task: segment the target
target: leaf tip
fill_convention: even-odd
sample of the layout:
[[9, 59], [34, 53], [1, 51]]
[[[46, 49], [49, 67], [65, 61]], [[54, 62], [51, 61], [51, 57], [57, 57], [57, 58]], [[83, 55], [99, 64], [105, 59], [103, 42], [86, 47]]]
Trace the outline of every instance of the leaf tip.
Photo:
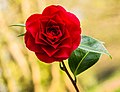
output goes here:
[[110, 59], [112, 59], [112, 56], [109, 54]]
[[112, 55], [107, 51], [107, 53], [104, 53], [108, 55], [110, 59], [112, 59]]

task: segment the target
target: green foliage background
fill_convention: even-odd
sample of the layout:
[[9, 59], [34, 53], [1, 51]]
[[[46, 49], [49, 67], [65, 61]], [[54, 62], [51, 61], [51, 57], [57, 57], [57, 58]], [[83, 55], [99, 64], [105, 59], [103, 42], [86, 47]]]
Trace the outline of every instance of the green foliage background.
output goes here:
[[[59, 69], [59, 65], [58, 63], [46, 64], [39, 61], [36, 57], [33, 52], [29, 51], [25, 46], [24, 42], [23, 37], [16, 37], [20, 34], [25, 32], [24, 28], [18, 27], [9, 27], [9, 25], [13, 24], [24, 23], [25, 21], [31, 14], [36, 13], [41, 13], [44, 8], [49, 5], [54, 4], [58, 4], [63, 6], [69, 11], [74, 13], [81, 21], [81, 26], [83, 31], [82, 34], [85, 34], [93, 37], [105, 42], [106, 47], [109, 51], [113, 58], [112, 60], [107, 56], [103, 55], [99, 61], [92, 67], [83, 73], [78, 76], [78, 81], [77, 83], [81, 91], [82, 92], [120, 92], [120, 55], [119, 57], [120, 51], [120, 0], [108, 0], [110, 1], [104, 0], [61, 0], [0, 0], [0, 92], [75, 92], [74, 88], [71, 83], [70, 81], [65, 74]], [[67, 60], [66, 63], [67, 65]]]

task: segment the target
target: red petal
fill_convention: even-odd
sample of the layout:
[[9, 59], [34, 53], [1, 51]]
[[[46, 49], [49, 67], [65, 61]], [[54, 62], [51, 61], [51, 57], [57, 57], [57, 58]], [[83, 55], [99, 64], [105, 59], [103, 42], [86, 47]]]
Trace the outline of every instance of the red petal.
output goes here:
[[66, 59], [70, 56], [72, 52], [71, 49], [67, 48], [61, 48], [54, 56], [55, 58], [62, 59], [60, 60]]
[[39, 38], [39, 34], [37, 33], [35, 38], [35, 42], [36, 44], [47, 45], [47, 43]]
[[76, 36], [76, 38], [74, 38], [72, 42], [73, 46], [73, 50], [75, 50], [80, 44], [81, 38], [81, 34], [80, 36]]
[[66, 10], [62, 7], [58, 5], [52, 5], [47, 7], [46, 7], [42, 13], [42, 15], [49, 16], [55, 15], [57, 13], [58, 15], [58, 12], [66, 12]]
[[59, 44], [54, 44], [52, 45], [51, 43], [47, 42], [48, 41], [43, 38], [40, 39], [38, 36], [38, 32], [36, 35], [35, 42], [37, 44], [43, 45], [50, 46], [54, 47], [55, 50]]
[[77, 25], [77, 27], [80, 27], [80, 22], [78, 18], [73, 14], [69, 12], [67, 12], [67, 16], [66, 17], [71, 20], [68, 21], [72, 21], [69, 23], [73, 23]]
[[40, 20], [41, 14], [34, 14], [32, 15], [27, 19], [26, 24], [26, 28], [27, 32], [30, 32], [31, 33], [33, 37], [35, 37], [37, 32], [39, 31], [40, 27]]
[[57, 25], [56, 21], [52, 20], [53, 19], [50, 19], [47, 24], [47, 27], [50, 27], [54, 25]]
[[44, 46], [41, 48], [45, 51], [43, 52], [46, 52], [49, 57], [53, 56], [59, 49], [54, 49], [53, 47], [49, 46]]
[[41, 38], [39, 44], [43, 44], [48, 46], [52, 46], [55, 50], [59, 44], [52, 44], [43, 38]]
[[72, 48], [72, 40], [69, 38], [64, 39], [61, 43], [60, 43], [58, 48], [64, 48], [64, 47], [68, 48]]
[[47, 45], [51, 45], [52, 47], [52, 44], [46, 40], [45, 36], [43, 34], [39, 34], [39, 38], [40, 42], [41, 44], [41, 42], [46, 44]]
[[40, 19], [41, 14], [35, 14], [31, 15], [27, 20], [26, 23], [28, 23], [29, 21], [29, 23], [37, 20]]
[[37, 52], [41, 52], [42, 54], [43, 50], [42, 50], [40, 45], [35, 44], [35, 40], [30, 33], [26, 32], [25, 37], [25, 43], [27, 48], [32, 51]]
[[57, 21], [58, 24], [64, 24], [64, 22], [59, 15], [56, 15], [51, 18], [55, 21]]
[[40, 54], [42, 53], [35, 53], [39, 60], [41, 60], [43, 62], [47, 63], [51, 63], [55, 61], [55, 58], [51, 57], [50, 57], [45, 53]]
[[67, 23], [67, 27], [71, 36], [72, 41], [73, 45], [73, 50], [74, 50], [79, 46], [81, 38], [80, 36], [81, 32], [80, 23], [77, 17], [73, 14], [68, 12], [68, 18], [71, 20], [68, 21], [67, 19], [66, 23], [67, 21], [66, 25]]

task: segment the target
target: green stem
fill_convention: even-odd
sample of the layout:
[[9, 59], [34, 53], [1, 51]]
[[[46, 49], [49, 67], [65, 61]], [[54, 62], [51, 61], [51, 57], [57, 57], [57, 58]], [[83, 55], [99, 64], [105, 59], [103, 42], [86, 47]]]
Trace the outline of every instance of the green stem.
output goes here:
[[63, 61], [62, 62], [62, 66], [63, 64], [62, 70], [66, 72], [67, 75], [71, 81], [76, 91], [76, 92], [80, 92], [77, 86], [75, 81], [73, 80], [66, 67]]

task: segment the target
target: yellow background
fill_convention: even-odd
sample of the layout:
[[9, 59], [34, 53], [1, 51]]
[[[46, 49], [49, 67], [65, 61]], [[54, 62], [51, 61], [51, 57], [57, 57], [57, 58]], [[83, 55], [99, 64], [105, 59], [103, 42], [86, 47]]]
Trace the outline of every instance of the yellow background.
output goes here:
[[[46, 64], [39, 61], [36, 57], [33, 52], [29, 51], [25, 46], [23, 37], [16, 37], [20, 34], [25, 32], [25, 29], [20, 27], [10, 27], [8, 26], [12, 24], [25, 23], [26, 19], [32, 14], [37, 13], [41, 13], [44, 8], [49, 5], [53, 4], [62, 5], [66, 10], [75, 14], [80, 20], [81, 21], [82, 33], [93, 37], [98, 39], [104, 42], [106, 47], [114, 59], [110, 59], [108, 56], [104, 55], [101, 58], [95, 65], [83, 73], [78, 76], [77, 75], [78, 81], [77, 83], [81, 92], [120, 92], [120, 46], [119, 48], [120, 42], [120, 0], [0, 0], [0, 92], [75, 92], [74, 88], [70, 81], [64, 72], [62, 72], [59, 68], [59, 63]], [[67, 65], [67, 60], [66, 63]]]

